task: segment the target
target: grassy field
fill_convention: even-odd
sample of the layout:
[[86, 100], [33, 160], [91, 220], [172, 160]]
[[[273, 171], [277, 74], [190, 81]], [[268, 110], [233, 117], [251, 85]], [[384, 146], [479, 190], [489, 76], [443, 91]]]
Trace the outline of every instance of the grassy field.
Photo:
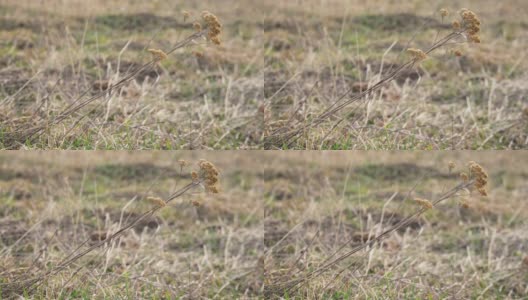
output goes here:
[[[258, 1], [132, 1], [56, 1], [5, 0], [0, 3], [0, 148], [35, 149], [243, 149], [258, 148], [262, 137], [262, 123], [258, 117], [258, 106], [263, 98], [263, 41], [262, 20], [255, 9]], [[148, 49], [160, 49], [166, 52], [179, 42], [196, 32], [192, 24], [198, 21], [206, 28], [201, 16], [205, 9], [216, 15], [222, 24], [221, 45], [217, 46], [203, 38], [198, 38], [170, 54], [168, 58], [136, 74], [133, 79], [116, 88], [110, 88], [152, 59]], [[83, 101], [97, 95], [101, 97], [78, 110], [66, 111], [69, 105]], [[37, 134], [27, 135], [28, 130], [40, 128]]]
[[[264, 281], [268, 298], [299, 299], [528, 299], [528, 211], [525, 194], [528, 190], [526, 166], [528, 162], [526, 153], [468, 152], [415, 152], [411, 153], [391, 152], [329, 152], [283, 153], [275, 156], [265, 167], [265, 272]], [[488, 196], [484, 197], [475, 191], [462, 191], [408, 221], [406, 225], [373, 242], [385, 230], [402, 222], [422, 207], [412, 199], [419, 197], [432, 201], [458, 184], [460, 172], [467, 172], [467, 161], [476, 161], [489, 173]], [[297, 286], [288, 286], [291, 282], [319, 269], [325, 261], [331, 261], [347, 253], [351, 254]], [[455, 166], [450, 171], [449, 162], [454, 162]]]
[[[267, 1], [264, 24], [266, 123], [267, 149], [285, 148], [302, 149], [518, 149], [527, 147], [528, 120], [526, 47], [528, 47], [528, 6], [526, 1], [517, 0], [497, 1], [486, 0], [460, 1], [449, 0], [429, 1], [420, 0], [410, 1], [307, 0], [303, 1]], [[347, 100], [372, 87], [381, 79], [411, 59], [405, 50], [411, 47], [426, 50], [437, 40], [452, 31], [451, 21], [460, 19], [459, 11], [464, 7], [474, 11], [480, 20], [480, 44], [465, 43], [463, 36], [429, 54], [427, 59], [411, 68], [405, 68], [380, 89], [364, 96], [328, 116], [321, 123], [313, 124], [325, 110], [340, 99]], [[294, 130], [301, 131], [295, 138], [281, 138], [285, 133]], [[442, 7], [450, 12], [444, 18], [440, 14]], [[457, 57], [453, 51], [460, 51], [462, 55]]]
[[[465, 1], [463, 5], [475, 12], [480, 21], [480, 43], [465, 43], [462, 35], [429, 54], [427, 59], [397, 73], [391, 81], [318, 120], [335, 103], [351, 100], [409, 61], [408, 48], [426, 49], [451, 31], [451, 21], [458, 19], [462, 4], [455, 0], [396, 2], [392, 1], [322, 0], [282, 1], [231, 0], [223, 1], [92, 1], [88, 3], [76, 0], [39, 2], [6, 0], [0, 6], [0, 147], [14, 149], [255, 149], [518, 149], [527, 147], [528, 118], [526, 58], [528, 5], [523, 0], [491, 1]], [[110, 88], [152, 59], [147, 49], [160, 49], [166, 51], [195, 32], [192, 22], [199, 21], [204, 10], [214, 13], [223, 25], [220, 47], [198, 37], [171, 54], [168, 58], [138, 73], [124, 84]], [[95, 96], [99, 98], [72, 112], [66, 108]], [[441, 7], [450, 10], [446, 17], [439, 15]], [[284, 138], [284, 133], [297, 132], [295, 137]]]
[[[168, 204], [152, 216], [143, 219], [119, 238], [106, 243], [76, 261], [57, 274], [50, 276], [36, 289], [18, 288], [14, 293], [29, 299], [236, 299], [257, 297], [262, 291], [262, 273], [258, 267], [258, 262], [263, 253], [263, 226], [262, 171], [251, 156], [230, 152], [150, 152], [146, 153], [106, 152], [85, 153], [79, 152], [45, 152], [41, 153], [0, 153], [0, 299], [10, 299], [12, 286], [51, 269], [76, 248], [80, 246], [80, 251], [99, 243], [152, 207], [152, 203], [145, 199], [149, 196], [166, 198], [172, 193], [191, 181], [190, 171], [197, 169], [195, 163], [202, 158], [211, 161], [220, 170], [219, 183], [220, 194], [207, 194], [199, 188], [191, 190]], [[190, 164], [181, 170], [179, 162], [182, 158]]]
[[[528, 211], [524, 196], [528, 190], [527, 155], [522, 152], [409, 152], [343, 152], [337, 151], [282, 153], [232, 152], [105, 152], [87, 153], [77, 152], [3, 153], [0, 157], [0, 289], [4, 297], [13, 296], [13, 292], [26, 298], [123, 299], [403, 299], [525, 299], [528, 295]], [[164, 200], [191, 181], [190, 173], [202, 157], [220, 169], [220, 194], [209, 194], [199, 188], [193, 189], [138, 222], [121, 236], [111, 239], [113, 234], [155, 206], [147, 197], [160, 197]], [[487, 197], [474, 190], [473, 175], [467, 183], [458, 174], [468, 171], [468, 162], [474, 160], [488, 172]], [[420, 198], [433, 202], [459, 184], [468, 184], [429, 210], [413, 199]], [[54, 273], [71, 251], [78, 252], [98, 247]], [[37, 277], [52, 272], [31, 289], [26, 280]], [[180, 169], [181, 158], [192, 164]], [[379, 238], [382, 233], [394, 226], [398, 227]], [[329, 261], [333, 263], [321, 269]]]

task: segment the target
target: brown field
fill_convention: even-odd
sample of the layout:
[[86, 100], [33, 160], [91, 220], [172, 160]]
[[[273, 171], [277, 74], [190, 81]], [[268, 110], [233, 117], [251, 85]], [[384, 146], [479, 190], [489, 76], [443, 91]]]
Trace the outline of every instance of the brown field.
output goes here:
[[[527, 157], [524, 152], [349, 152], [328, 151], [290, 153], [246, 152], [201, 152], [87, 153], [77, 152], [5, 153], [0, 156], [0, 238], [0, 286], [4, 297], [13, 296], [11, 286], [25, 282], [19, 274], [42, 274], [56, 267], [65, 256], [78, 247], [82, 251], [100, 242], [154, 206], [145, 199], [149, 196], [166, 197], [190, 181], [189, 173], [195, 166], [186, 166], [181, 173], [178, 160], [197, 161], [202, 158], [212, 161], [220, 171], [220, 194], [207, 194], [198, 188], [176, 199], [151, 217], [142, 220], [120, 237], [107, 242], [46, 279], [36, 289], [18, 288], [14, 294], [37, 299], [47, 298], [256, 299], [525, 299], [528, 294], [528, 266], [527, 205], [524, 200], [528, 188]], [[488, 172], [487, 197], [481, 196], [471, 185], [407, 221], [408, 217], [421, 209], [415, 198], [434, 200], [462, 182], [459, 173], [468, 171], [467, 162], [474, 160]], [[347, 252], [351, 254], [293, 288], [287, 285]], [[378, 239], [382, 231], [406, 223]], [[449, 170], [449, 162], [456, 164]]]
[[[263, 69], [262, 20], [254, 9], [258, 1], [128, 1], [60, 1], [4, 0], [0, 5], [0, 148], [19, 149], [248, 149], [259, 147], [262, 126], [257, 117], [257, 107], [263, 98]], [[166, 59], [137, 73], [132, 79], [117, 87], [111, 88], [151, 60], [149, 48], [160, 49], [166, 52], [179, 42], [196, 32], [192, 22], [199, 22], [206, 28], [200, 15], [206, 10], [215, 14], [222, 24], [221, 45], [217, 46], [202, 38], [197, 38], [169, 55]], [[100, 97], [84, 106], [72, 111], [65, 109], [74, 104], [79, 104], [96, 96]], [[185, 19], [183, 11], [189, 12], [190, 16]]]
[[[264, 281], [268, 298], [299, 299], [526, 299], [528, 295], [528, 237], [527, 233], [528, 205], [525, 200], [528, 189], [526, 168], [528, 161], [527, 153], [485, 152], [348, 152], [323, 152], [284, 153], [276, 156], [265, 168], [265, 272]], [[420, 207], [413, 199], [417, 197], [433, 201], [460, 182], [458, 173], [467, 172], [467, 161], [476, 161], [489, 173], [488, 196], [484, 197], [475, 191], [462, 191], [420, 215], [378, 241], [373, 242], [383, 231], [403, 221]], [[361, 249], [294, 288], [287, 284], [316, 270], [328, 259], [332, 260], [357, 248]], [[449, 162], [453, 162], [457, 165], [449, 171]]]
[[411, 0], [405, 1], [383, 0], [151, 0], [1, 0], [0, 5], [0, 151], [0, 219], [0, 299], [370, 299], [528, 299], [528, 81], [528, 0]]
[[[307, 0], [303, 1], [272, 1], [265, 10], [265, 50], [266, 144], [267, 149], [497, 149], [519, 149], [527, 147], [528, 118], [526, 49], [528, 45], [528, 2], [519, 0], [493, 1], [489, 0], [459, 1], [450, 0], [428, 1], [406, 1]], [[337, 111], [330, 114], [319, 123], [313, 123], [332, 105], [353, 99], [411, 59], [405, 51], [409, 48], [428, 49], [433, 43], [452, 31], [451, 22], [461, 18], [457, 12], [463, 8], [473, 10], [480, 20], [480, 44], [469, 43], [460, 35], [452, 42], [430, 53], [427, 59], [397, 73], [392, 80], [377, 90], [362, 96]], [[442, 19], [439, 10], [446, 7], [450, 14]], [[284, 136], [293, 131], [298, 133], [295, 138]], [[453, 53], [458, 50], [463, 55], [457, 58]]]
[[[252, 156], [233, 152], [134, 152], [94, 152], [37, 152], [31, 153], [0, 153], [0, 298], [19, 296], [34, 299], [226, 299], [258, 297], [262, 288], [262, 272], [256, 267], [263, 252], [263, 212], [261, 170], [253, 161]], [[51, 269], [76, 248], [83, 250], [102, 241], [152, 207], [145, 197], [154, 196], [164, 198], [191, 181], [190, 171], [196, 169], [195, 162], [203, 158], [213, 162], [220, 171], [220, 194], [208, 194], [197, 188], [174, 200], [151, 217], [145, 218], [119, 238], [105, 244], [77, 260], [59, 273], [48, 277], [36, 290], [23, 285], [14, 291], [9, 289]], [[193, 164], [180, 169], [178, 162], [182, 158]], [[200, 206], [193, 206], [192, 201], [198, 201]]]

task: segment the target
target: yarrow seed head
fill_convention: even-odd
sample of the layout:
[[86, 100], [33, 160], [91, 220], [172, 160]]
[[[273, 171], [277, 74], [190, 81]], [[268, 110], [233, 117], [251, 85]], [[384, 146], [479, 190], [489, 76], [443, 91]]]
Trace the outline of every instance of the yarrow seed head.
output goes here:
[[480, 28], [481, 22], [480, 20], [475, 13], [465, 8], [460, 11], [461, 18], [462, 16], [462, 20], [464, 31], [468, 34], [467, 38], [469, 42], [478, 43], [480, 43], [480, 38], [478, 35], [479, 31], [480, 33]]
[[452, 161], [451, 160], [448, 164], [449, 173], [450, 172], [456, 167], [456, 164]]
[[182, 159], [183, 160], [178, 160], [178, 164], [181, 165], [179, 166], [183, 168], [184, 167], [187, 165], [187, 161], [186, 161]]
[[212, 163], [205, 160], [201, 160], [198, 164], [200, 169], [199, 173], [199, 177], [203, 182], [206, 191], [213, 193], [218, 193], [219, 191], [217, 186], [216, 185], [218, 182], [218, 178], [219, 172], [215, 166]]
[[441, 9], [440, 10], [440, 14], [443, 18], [444, 17], [448, 16], [449, 13], [447, 9], [443, 8]]
[[193, 25], [193, 28], [196, 29], [194, 30], [198, 32], [202, 31], [202, 26], [199, 22], [195, 22]]
[[189, 12], [184, 10], [183, 12], [182, 10], [182, 13], [184, 18], [184, 22], [190, 17], [190, 13]]
[[461, 174], [460, 172], [460, 177], [464, 182], [468, 182], [469, 178], [469, 175], [468, 177], [467, 173], [462, 172]]
[[147, 197], [147, 200], [153, 204], [159, 207], [163, 207], [166, 206], [166, 202], [162, 199], [158, 197]]
[[428, 209], [432, 209], [433, 207], [433, 205], [429, 200], [421, 198], [416, 198], [413, 200], [424, 208]]
[[163, 51], [159, 49], [148, 49], [148, 53], [149, 51], [152, 55], [154, 59], [154, 60], [159, 61], [163, 60], [167, 58], [167, 54]]
[[205, 10], [202, 14], [202, 19], [205, 21], [208, 32], [208, 37], [210, 41], [219, 46], [221, 42], [219, 36], [221, 34], [222, 30], [222, 25], [219, 21], [217, 17], [213, 14]]
[[413, 58], [414, 59], [418, 61], [421, 61], [427, 58], [427, 54], [423, 51], [420, 49], [412, 48], [408, 48], [407, 51]]
[[474, 185], [478, 192], [483, 196], [487, 196], [487, 192], [486, 188], [488, 183], [488, 175], [486, 172], [480, 165], [473, 161], [469, 161], [469, 168], [471, 176], [475, 181]]

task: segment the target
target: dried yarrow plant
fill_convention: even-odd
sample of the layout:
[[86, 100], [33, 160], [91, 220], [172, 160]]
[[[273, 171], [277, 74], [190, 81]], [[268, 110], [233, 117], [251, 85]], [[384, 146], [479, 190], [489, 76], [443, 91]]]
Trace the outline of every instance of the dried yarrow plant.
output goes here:
[[[347, 90], [333, 103], [321, 113], [305, 123], [303, 123], [295, 118], [291, 118], [285, 123], [281, 121], [279, 128], [272, 130], [271, 134], [265, 138], [265, 148], [269, 148], [278, 147], [278, 148], [289, 147], [301, 136], [309, 130], [321, 124], [330, 118], [335, 117], [337, 113], [355, 103], [366, 101], [367, 96], [380, 89], [393, 80], [400, 74], [411, 69], [424, 60], [428, 58], [429, 54], [440, 48], [463, 43], [480, 43], [481, 41], [479, 36], [481, 23], [479, 19], [475, 13], [465, 8], [459, 12], [459, 19], [453, 21], [451, 31], [442, 38], [437, 40], [426, 50], [414, 48], [408, 48], [407, 52], [412, 57], [407, 62], [395, 68], [387, 75], [368, 88], [358, 93], [353, 94], [355, 90], [353, 86]], [[444, 9], [439, 12], [443, 18], [448, 16], [448, 11]], [[453, 53], [457, 56], [463, 55], [459, 49]]]
[[[217, 45], [221, 44], [220, 36], [222, 32], [222, 25], [217, 17], [208, 11], [204, 11], [200, 20], [195, 20], [192, 26], [195, 32], [173, 46], [170, 50], [166, 51], [159, 49], [148, 49], [152, 56], [151, 60], [132, 71], [123, 78], [117, 82], [108, 86], [94, 95], [90, 95], [90, 88], [82, 93], [60, 112], [52, 117], [46, 116], [39, 120], [35, 120], [36, 114], [30, 118], [31, 123], [25, 123], [12, 128], [8, 126], [3, 127], [10, 128], [8, 132], [3, 132], [3, 143], [6, 148], [17, 148], [22, 144], [30, 142], [42, 135], [45, 131], [69, 118], [91, 103], [109, 96], [120, 89], [117, 89], [133, 80], [140, 74], [145, 71], [153, 68], [161, 61], [167, 59], [169, 55], [179, 49], [196, 44], [201, 39], [205, 39], [213, 44]], [[69, 133], [83, 119], [88, 116], [89, 112], [81, 116], [68, 131]], [[187, 12], [184, 12], [184, 19], [186, 19], [191, 15]]]
[[[265, 292], [267, 296], [272, 297], [286, 294], [290, 295], [294, 295], [301, 287], [317, 277], [331, 270], [336, 270], [336, 275], [326, 284], [325, 289], [341, 275], [344, 271], [348, 270], [358, 262], [361, 256], [356, 257], [352, 256], [362, 250], [370, 251], [375, 244], [388, 237], [392, 233], [408, 226], [415, 222], [422, 214], [449, 199], [455, 199], [461, 197], [465, 197], [467, 192], [471, 193], [471, 190], [476, 190], [481, 196], [487, 196], [488, 176], [483, 167], [472, 161], [468, 163], [469, 175], [465, 178], [458, 178], [459, 182], [453, 188], [439, 196], [436, 200], [429, 200], [417, 197], [413, 200], [419, 207], [411, 214], [374, 237], [365, 239], [363, 243], [350, 249], [342, 253], [342, 250], [353, 242], [354, 237], [347, 241], [340, 247], [326, 258], [319, 266], [314, 266], [308, 270], [301, 270], [296, 272], [292, 269], [288, 270], [282, 270], [278, 275], [274, 274], [265, 274], [266, 282]], [[343, 262], [348, 258], [352, 258], [352, 262], [342, 267]], [[450, 163], [448, 167], [455, 165]]]
[[[127, 224], [118, 229], [112, 234], [108, 235], [97, 243], [85, 249], [81, 249], [89, 242], [90, 238], [85, 241], [67, 255], [59, 262], [46, 271], [42, 271], [40, 274], [32, 275], [26, 274], [12, 278], [9, 281], [0, 283], [0, 299], [3, 295], [7, 297], [14, 296], [23, 292], [30, 293], [43, 284], [52, 277], [58, 274], [69, 267], [73, 267], [78, 260], [95, 250], [116, 240], [129, 230], [135, 227], [140, 221], [152, 216], [161, 209], [165, 208], [171, 201], [188, 193], [192, 190], [200, 187], [208, 193], [218, 193], [219, 171], [213, 163], [201, 159], [198, 163], [198, 170], [191, 173], [190, 182], [169, 196], [165, 200], [159, 197], [151, 196], [145, 199], [152, 204], [152, 208], [144, 212]], [[180, 160], [177, 165], [182, 165]]]

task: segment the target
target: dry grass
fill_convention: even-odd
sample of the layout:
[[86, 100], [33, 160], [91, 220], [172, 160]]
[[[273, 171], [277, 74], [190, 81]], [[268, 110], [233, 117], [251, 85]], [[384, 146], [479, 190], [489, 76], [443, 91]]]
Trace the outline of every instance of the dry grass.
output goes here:
[[[7, 1], [0, 4], [0, 83], [0, 104], [1, 148], [132, 149], [234, 149], [259, 147], [262, 123], [257, 120], [257, 105], [262, 96], [263, 82], [262, 69], [263, 65], [261, 20], [255, 16], [249, 3], [202, 1], [198, 4], [184, 1], [147, 2], [77, 1], [47, 1], [45, 5], [32, 1]], [[211, 11], [214, 15], [201, 15], [204, 10]], [[223, 27], [214, 27], [218, 19]]]
[[[527, 278], [528, 270], [523, 264], [523, 258], [528, 255], [526, 228], [527, 211], [524, 196], [528, 188], [526, 184], [526, 154], [521, 152], [512, 154], [487, 152], [411, 153], [320, 152], [276, 155], [265, 171], [266, 208], [265, 217], [265, 284], [268, 297], [293, 299], [521, 299], [528, 294]], [[466, 165], [469, 160], [476, 160], [489, 172], [488, 176], [475, 164]], [[487, 181], [489, 188], [487, 197], [477, 190]], [[470, 174], [469, 169], [473, 172], [468, 182], [459, 176], [460, 171]], [[456, 166], [450, 170], [448, 162], [455, 162]]]
[[[457, 1], [413, 1], [405, 3], [384, 1], [315, 1], [304, 1], [302, 5], [285, 2], [267, 7], [265, 19], [265, 95], [267, 101], [265, 109], [267, 143], [265, 148], [329, 149], [517, 149], [526, 147], [528, 127], [526, 93], [527, 65], [523, 49], [527, 47], [524, 19], [528, 16], [528, 7], [521, 1], [465, 1], [464, 6], [474, 10], [482, 22], [480, 38], [470, 38], [471, 41], [483, 40], [481, 44], [447, 43], [433, 52], [419, 65], [410, 68], [404, 52], [409, 48], [428, 49], [451, 31], [452, 21], [460, 19], [458, 12], [462, 7]], [[440, 8], [448, 8], [450, 13], [443, 17]]]
[[[6, 153], [0, 156], [0, 234], [0, 281], [3, 293], [7, 293], [19, 274], [47, 275], [34, 289], [19, 289], [17, 293], [30, 298], [187, 298], [384, 299], [452, 299], [483, 298], [519, 299], [527, 294], [525, 258], [528, 254], [526, 230], [528, 217], [524, 196], [528, 190], [525, 153], [469, 152], [344, 152], [331, 151], [298, 153], [232, 152], [54, 153]], [[207, 194], [197, 190], [167, 203], [169, 195], [185, 186], [193, 178], [201, 178], [200, 173], [191, 175], [192, 163], [201, 158], [214, 162], [220, 171], [220, 194]], [[79, 246], [86, 254], [67, 264], [60, 263]], [[135, 225], [116, 239], [111, 235], [130, 224]], [[143, 218], [141, 214], [154, 210], [157, 214]]]
[[[28, 0], [6, 0], [0, 7], [0, 83], [0, 140], [2, 148], [131, 149], [519, 149], [527, 146], [528, 115], [525, 50], [528, 9], [522, 0], [492, 1], [468, 1], [463, 4], [474, 11], [482, 22], [481, 35], [466, 34], [470, 44], [462, 44], [464, 24], [458, 13], [462, 6], [455, 0], [413, 1], [403, 4], [389, 1], [307, 0], [299, 2], [283, 1], [201, 1], [198, 5], [184, 0], [151, 2], [130, 1], [118, 2], [96, 0], [88, 4], [81, 1], [48, 1], [44, 6]], [[205, 26], [196, 23], [204, 9], [213, 12], [223, 25], [220, 37], [211, 35], [207, 46], [201, 38], [186, 40]], [[111, 87], [151, 60], [149, 49], [167, 52], [179, 42], [184, 42], [181, 48], [116, 88]], [[410, 62], [406, 52], [421, 49], [428, 59]], [[95, 99], [76, 110], [67, 109], [79, 98]], [[459, 34], [450, 37], [453, 20], [460, 24]]]
[[[138, 153], [60, 153], [46, 152], [44, 156], [33, 153], [11, 153], [0, 156], [1, 179], [0, 242], [0, 295], [10, 298], [19, 295], [29, 298], [56, 299], [60, 298], [181, 299], [214, 298], [226, 299], [256, 297], [262, 292], [262, 273], [258, 267], [258, 260], [263, 250], [263, 233], [260, 170], [248, 156], [231, 153], [166, 153], [160, 152]], [[191, 177], [191, 170], [199, 168], [194, 164], [199, 157], [213, 161], [220, 171], [218, 184], [214, 168], [207, 163], [200, 163], [200, 172]], [[211, 192], [221, 189], [219, 194], [206, 193], [199, 187], [203, 184]], [[180, 158], [192, 164], [180, 168]]]

